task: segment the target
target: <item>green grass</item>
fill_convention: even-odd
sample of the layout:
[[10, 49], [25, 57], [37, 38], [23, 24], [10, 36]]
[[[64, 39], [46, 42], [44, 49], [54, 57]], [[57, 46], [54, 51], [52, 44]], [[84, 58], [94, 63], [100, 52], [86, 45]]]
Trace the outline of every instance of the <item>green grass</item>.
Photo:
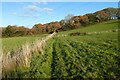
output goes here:
[[120, 21], [120, 20], [113, 20], [109, 21], [100, 23], [96, 23], [96, 24], [85, 27], [81, 27], [81, 28], [68, 31], [64, 31], [59, 33], [60, 35], [64, 34], [68, 34], [74, 32], [93, 32], [97, 31], [95, 32], [99, 31], [103, 31], [115, 29], [118, 29], [118, 24]]
[[[15, 73], [11, 76], [22, 77], [41, 78], [69, 78], [82, 79], [82, 78], [86, 79], [90, 78], [95, 79], [112, 79], [110, 78], [120, 79], [119, 75], [120, 73], [119, 63], [120, 57], [119, 58], [120, 52], [118, 46], [118, 32], [107, 32], [109, 33], [93, 34], [86, 35], [80, 36], [69, 36], [69, 35], [65, 37], [59, 36], [61, 37], [55, 37], [47, 42], [47, 44], [45, 48], [44, 49], [44, 53], [42, 56], [41, 53], [35, 52], [32, 57], [30, 67], [26, 69], [26, 68], [17, 69], [12, 72]], [[93, 25], [84, 28], [61, 32], [56, 35], [60, 35], [67, 34], [74, 32], [96, 32], [109, 30], [113, 29], [117, 29], [118, 21], [119, 20], [113, 20], [111, 21], [110, 21]]]
[[6, 52], [11, 51], [13, 48], [13, 50], [17, 49], [17, 48], [22, 46], [22, 45], [26, 43], [30, 43], [38, 39], [41, 39], [47, 35], [45, 34], [43, 35], [32, 36], [18, 37], [4, 38], [2, 38], [2, 41], [3, 45], [2, 43], [3, 51]]

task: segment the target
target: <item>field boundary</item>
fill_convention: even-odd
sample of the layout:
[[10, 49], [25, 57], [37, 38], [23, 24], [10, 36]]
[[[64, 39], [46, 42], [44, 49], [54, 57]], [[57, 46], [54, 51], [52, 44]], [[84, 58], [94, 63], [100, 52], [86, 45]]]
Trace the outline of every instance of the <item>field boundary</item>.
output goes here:
[[37, 40], [32, 43], [27, 43], [22, 46], [22, 47], [17, 50], [11, 51], [6, 54], [3, 54], [2, 61], [2, 68], [3, 72], [10, 71], [10, 70], [15, 68], [16, 67], [22, 66], [26, 67], [30, 67], [30, 60], [33, 53], [33, 52], [37, 51], [38, 52], [42, 55], [43, 53], [43, 49], [46, 44], [46, 42], [56, 34], [56, 32], [55, 32], [51, 34], [44, 38], [44, 40], [42, 37], [42, 40]]
[[68, 34], [71, 36], [73, 36], [84, 35], [95, 34], [99, 34], [112, 32], [116, 32], [120, 31], [120, 29], [112, 29], [114, 30], [109, 30], [96, 32], [75, 32]]

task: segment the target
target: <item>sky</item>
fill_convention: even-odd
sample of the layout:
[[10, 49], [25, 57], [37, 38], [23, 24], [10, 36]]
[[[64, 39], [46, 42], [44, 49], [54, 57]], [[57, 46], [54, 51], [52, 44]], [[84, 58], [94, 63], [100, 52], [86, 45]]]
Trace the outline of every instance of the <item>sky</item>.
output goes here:
[[93, 13], [99, 10], [101, 10], [105, 8], [111, 7], [116, 8], [118, 7], [118, 3], [116, 2], [2, 2], [2, 24], [0, 26], [2, 25], [2, 27], [6, 27], [8, 25], [13, 25], [24, 26], [29, 28], [33, 27], [34, 24], [38, 24], [39, 23], [43, 24], [48, 23], [54, 21], [59, 21], [65, 18], [68, 14], [72, 14], [76, 16], [81, 15], [83, 15], [89, 13]]

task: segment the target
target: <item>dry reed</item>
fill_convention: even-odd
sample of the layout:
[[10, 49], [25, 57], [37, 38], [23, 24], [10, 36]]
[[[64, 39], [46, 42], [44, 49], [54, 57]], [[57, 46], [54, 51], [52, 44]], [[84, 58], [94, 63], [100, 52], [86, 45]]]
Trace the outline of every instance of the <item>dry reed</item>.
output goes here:
[[20, 48], [16, 50], [13, 50], [7, 53], [8, 54], [4, 53], [3, 52], [2, 61], [2, 67], [3, 73], [6, 72], [7, 72], [17, 67], [22, 66], [26, 67], [30, 67], [30, 63], [31, 57], [33, 52], [37, 51], [41, 53], [42, 55], [43, 53], [43, 49], [46, 44], [46, 43], [48, 40], [49, 39], [53, 37], [56, 33], [54, 32], [55, 33], [51, 34], [45, 38], [41, 40], [36, 40], [35, 42], [31, 43], [27, 43], [25, 44]]

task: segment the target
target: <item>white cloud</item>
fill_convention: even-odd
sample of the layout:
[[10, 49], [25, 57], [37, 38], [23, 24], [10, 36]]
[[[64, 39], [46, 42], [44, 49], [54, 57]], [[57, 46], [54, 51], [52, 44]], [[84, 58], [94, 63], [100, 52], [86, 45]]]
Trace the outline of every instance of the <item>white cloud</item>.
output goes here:
[[25, 17], [32, 17], [32, 15], [28, 14], [22, 14], [18, 16]]
[[47, 4], [48, 1], [44, 0], [40, 0], [42, 1], [34, 2], [32, 3], [39, 4]]
[[43, 10], [47, 11], [51, 11], [50, 12], [54, 10], [50, 8], [45, 7], [47, 8], [43, 8]]
[[[13, 15], [23, 17], [32, 17], [36, 18], [40, 17], [41, 12], [42, 13], [45, 14], [43, 13], [48, 13], [49, 14], [53, 12], [53, 9], [48, 7], [40, 7], [37, 5], [36, 4], [36, 3], [31, 4], [33, 5], [28, 5], [22, 8], [22, 11], [18, 12], [19, 13], [15, 12], [11, 13]], [[37, 1], [37, 3], [38, 3], [38, 2]], [[40, 3], [39, 2], [39, 4], [40, 4]], [[21, 12], [21, 13], [20, 14], [20, 12]]]
[[42, 3], [40, 2], [34, 2], [31, 4], [36, 5]]
[[44, 7], [43, 8], [38, 6], [39, 5], [30, 5], [25, 7], [25, 11], [28, 11], [28, 13], [34, 12], [33, 13], [35, 12], [36, 14], [36, 11], [40, 13], [40, 12], [51, 13], [53, 12], [53, 9], [52, 8]]
[[31, 18], [29, 17], [38, 18], [41, 16], [37, 14], [22, 14], [18, 16], [24, 17], [28, 17]]
[[14, 12], [10, 14], [14, 15], [18, 15], [17, 14], [16, 12]]
[[30, 5], [24, 8], [29, 11], [37, 11], [41, 9], [42, 8], [37, 7], [39, 6], [34, 5]]
[[33, 5], [38, 5], [42, 4], [46, 5], [48, 3], [45, 1], [43, 2], [33, 2]]
[[33, 14], [25, 13], [19, 14], [15, 12], [12, 12], [14, 13], [10, 13], [13, 15], [23, 17], [32, 17], [37, 18], [41, 16], [38, 14]]
[[44, 1], [43, 4], [47, 4], [47, 1]]
[[52, 8], [48, 8], [46, 7], [42, 9], [44, 10], [44, 11], [48, 13], [52, 13], [53, 11], [53, 9]]

